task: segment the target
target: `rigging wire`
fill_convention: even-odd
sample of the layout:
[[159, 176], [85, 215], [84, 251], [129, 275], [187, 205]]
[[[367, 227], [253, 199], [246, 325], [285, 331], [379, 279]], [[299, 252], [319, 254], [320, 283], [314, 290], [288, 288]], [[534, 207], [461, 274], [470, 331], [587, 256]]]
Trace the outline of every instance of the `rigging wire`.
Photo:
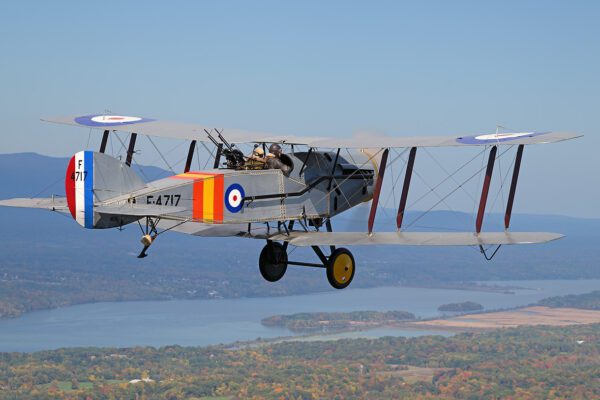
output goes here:
[[[113, 144], [113, 140], [112, 135], [109, 135], [109, 140], [111, 148], [111, 154], [114, 158], [115, 156]], [[112, 133], [115, 134], [116, 134], [116, 131], [113, 130]]]
[[146, 136], [150, 142], [156, 150], [169, 169], [173, 174], [176, 174], [174, 170], [165, 158], [153, 141], [150, 136]]
[[[458, 185], [457, 181], [454, 177], [454, 175], [451, 175], [441, 164], [435, 157], [434, 158], [425, 146], [423, 149], [426, 154], [432, 159], [433, 159], [436, 164], [441, 168], [444, 173], [454, 181], [454, 183]], [[475, 200], [475, 199], [465, 188], [461, 186], [461, 187], [466, 194], [473, 200]]]
[[[436, 185], [432, 187], [424, 178], [418, 171], [414, 170], [415, 175], [427, 186], [430, 190], [411, 203], [407, 208], [412, 208], [423, 199], [433, 192], [437, 196], [440, 201], [431, 208], [424, 213], [411, 223], [407, 225], [404, 229], [405, 230], [412, 226], [415, 222], [442, 202], [449, 210], [456, 219], [461, 223], [463, 222], [460, 218], [457, 211], [452, 208], [445, 200], [448, 196], [442, 197], [437, 191], [438, 188], [454, 175], [455, 175], [464, 168], [476, 159], [479, 155], [485, 153], [485, 149], [466, 162], [464, 163], [451, 174], [445, 178]], [[456, 190], [462, 186], [458, 185]]]
[[[133, 155], [132, 153], [132, 165], [134, 162], [136, 166], [141, 175], [143, 176], [146, 182], [148, 182], [150, 181], [148, 177], [144, 172], [140, 165], [137, 162], [134, 156], [135, 152], [135, 150]], [[123, 149], [127, 149], [127, 148], [124, 143], [118, 135], [116, 135], [116, 136], [120, 143]], [[131, 135], [127, 135], [127, 138], [131, 137], [129, 136]]]
[[59, 178], [44, 188], [32, 196], [34, 198], [39, 196], [44, 192], [57, 184], [61, 181], [64, 181], [65, 178], [61, 177]]
[[[429, 188], [430, 190], [411, 203], [407, 208], [411, 208], [421, 201], [424, 197], [428, 196], [431, 192], [435, 192], [435, 190], [447, 181], [451, 177], [447, 177], [434, 186], [432, 187], [427, 184], [421, 176], [421, 178], [424, 182]], [[465, 167], [473, 161], [480, 155], [485, 153], [486, 149], [485, 149], [466, 162], [453, 172], [452, 175], [456, 174]], [[415, 174], [419, 175], [415, 170]]]
[[[457, 187], [451, 191], [426, 211], [417, 218], [410, 223], [407, 227], [408, 228], [413, 225], [419, 220], [436, 207], [443, 202], [447, 205], [444, 200], [460, 189], [460, 185], [461, 186], [468, 182], [483, 171], [486, 168], [484, 167], [477, 171], [472, 175], [464, 181]], [[507, 149], [495, 158], [497, 159], [503, 156], [510, 149]]]
[[[163, 153], [165, 157], [171, 153], [176, 149], [180, 147], [186, 142], [183, 141], [181, 141], [179, 142], [169, 150], [168, 151]], [[149, 165], [154, 165], [159, 159], [160, 161], [160, 157], [159, 157], [150, 162], [149, 161]]]
[[[403, 157], [407, 150], [408, 152], [408, 148], [406, 148], [400, 153], [398, 155], [390, 164], [390, 169], [396, 160], [401, 159], [404, 163], [399, 173], [395, 180], [394, 179], [393, 169], [391, 172], [392, 174], [392, 181], [393, 181], [391, 193], [389, 193], [387, 198], [384, 204], [384, 209], [388, 204], [390, 199], [393, 195], [394, 207], [397, 203], [395, 193], [395, 189], [399, 180], [406, 168], [408, 163]], [[397, 152], [395, 149], [392, 150]]]
[[88, 137], [85, 149], [88, 150], [89, 150], [89, 144], [91, 139], [92, 129], [90, 128], [88, 133]]

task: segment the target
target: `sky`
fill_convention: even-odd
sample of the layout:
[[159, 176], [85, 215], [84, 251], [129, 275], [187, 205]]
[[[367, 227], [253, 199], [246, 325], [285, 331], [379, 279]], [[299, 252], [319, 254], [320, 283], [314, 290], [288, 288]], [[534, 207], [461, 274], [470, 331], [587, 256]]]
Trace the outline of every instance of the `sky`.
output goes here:
[[[227, 2], [77, 1], [4, 2], [0, 16], [0, 154], [31, 151], [54, 156], [69, 156], [86, 146], [89, 131], [41, 123], [40, 117], [111, 112], [222, 127], [302, 135], [349, 136], [357, 132], [376, 132], [394, 136], [490, 133], [499, 125], [520, 131], [573, 131], [586, 135], [581, 140], [526, 148], [516, 211], [600, 218], [600, 197], [598, 155], [600, 136], [596, 133], [600, 109], [600, 2], [594, 1], [377, 1]], [[453, 149], [445, 149], [440, 161], [456, 159]]]

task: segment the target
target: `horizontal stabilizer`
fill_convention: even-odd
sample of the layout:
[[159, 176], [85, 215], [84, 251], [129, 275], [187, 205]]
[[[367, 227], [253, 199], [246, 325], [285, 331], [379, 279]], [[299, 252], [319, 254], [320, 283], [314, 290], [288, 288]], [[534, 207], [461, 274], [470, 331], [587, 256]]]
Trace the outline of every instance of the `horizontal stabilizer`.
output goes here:
[[165, 217], [174, 216], [179, 213], [185, 212], [187, 208], [181, 207], [147, 205], [127, 204], [122, 205], [103, 205], [94, 207], [94, 211], [101, 214], [108, 214], [112, 215], [146, 217], [146, 216], [153, 217]]
[[301, 247], [306, 246], [332, 245], [336, 246], [363, 245], [395, 245], [418, 246], [463, 246], [496, 245], [533, 244], [549, 242], [561, 238], [565, 235], [555, 233], [543, 232], [488, 232], [477, 234], [470, 232], [381, 232], [370, 235], [362, 232], [290, 232], [290, 235], [279, 233], [267, 237], [263, 235], [251, 236], [257, 238], [288, 242], [292, 245]]
[[182, 223], [177, 221], [169, 220], [161, 220], [157, 225], [162, 229], [200, 237], [242, 237], [247, 231], [247, 224], [208, 224], [190, 221]]
[[67, 200], [63, 197], [54, 197], [50, 198], [16, 198], [4, 200], [0, 200], [0, 206], [13, 207], [46, 209], [54, 211], [64, 211], [68, 210]]

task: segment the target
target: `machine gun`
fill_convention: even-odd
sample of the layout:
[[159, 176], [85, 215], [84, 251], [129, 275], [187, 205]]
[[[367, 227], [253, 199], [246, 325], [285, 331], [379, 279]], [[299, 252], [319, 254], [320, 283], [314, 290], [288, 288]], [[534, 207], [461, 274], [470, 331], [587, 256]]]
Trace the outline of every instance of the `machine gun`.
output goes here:
[[[204, 130], [209, 138], [217, 147], [225, 157], [227, 161], [223, 164], [229, 169], [242, 169], [245, 164], [245, 160], [243, 152], [238, 149], [235, 149], [235, 144], [231, 144], [223, 137], [222, 133], [215, 129], [221, 142], [220, 143], [212, 136], [210, 132], [205, 129]], [[225, 149], [221, 148], [225, 145]]]

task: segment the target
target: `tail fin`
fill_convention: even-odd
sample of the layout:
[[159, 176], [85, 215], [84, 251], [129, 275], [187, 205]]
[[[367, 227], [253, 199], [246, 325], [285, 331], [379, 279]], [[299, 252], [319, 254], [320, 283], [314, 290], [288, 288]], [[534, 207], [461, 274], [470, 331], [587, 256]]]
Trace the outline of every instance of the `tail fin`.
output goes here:
[[96, 227], [100, 217], [94, 210], [94, 205], [99, 202], [126, 194], [147, 187], [141, 179], [129, 166], [117, 159], [102, 153], [90, 151], [77, 152], [71, 159], [66, 170], [65, 185], [68, 207], [71, 214], [78, 223], [86, 228], [92, 229]]

